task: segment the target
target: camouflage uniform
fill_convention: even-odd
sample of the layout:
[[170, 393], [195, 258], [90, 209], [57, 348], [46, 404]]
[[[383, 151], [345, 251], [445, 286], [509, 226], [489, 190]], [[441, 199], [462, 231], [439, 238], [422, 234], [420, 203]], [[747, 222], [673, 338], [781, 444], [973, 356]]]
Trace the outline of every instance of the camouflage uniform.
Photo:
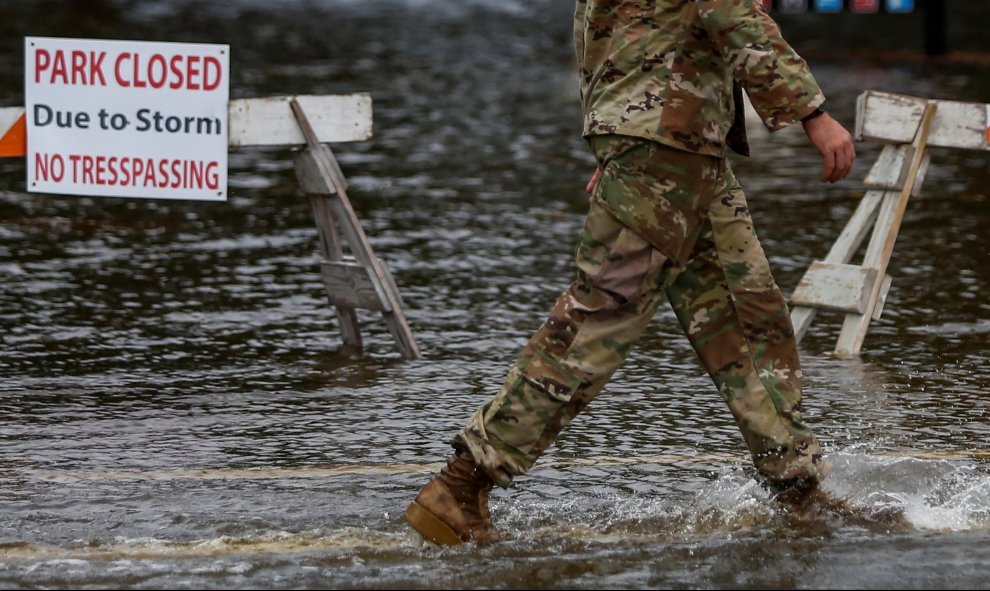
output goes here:
[[454, 447], [469, 454], [501, 487], [526, 472], [560, 432], [598, 394], [638, 340], [664, 294], [743, 433], [758, 472], [771, 481], [819, 480], [828, 475], [819, 444], [800, 418], [801, 374], [793, 330], [785, 303], [755, 233], [744, 195], [724, 157], [727, 143], [743, 153], [747, 148], [741, 122], [740, 87], [745, 89], [769, 130], [779, 129], [811, 113], [825, 99], [803, 60], [788, 46], [758, 0], [577, 0], [575, 29], [586, 135], [603, 174], [592, 196], [590, 210], [576, 248], [577, 279], [559, 298], [547, 321], [526, 346], [497, 396], [478, 410], [454, 441]]

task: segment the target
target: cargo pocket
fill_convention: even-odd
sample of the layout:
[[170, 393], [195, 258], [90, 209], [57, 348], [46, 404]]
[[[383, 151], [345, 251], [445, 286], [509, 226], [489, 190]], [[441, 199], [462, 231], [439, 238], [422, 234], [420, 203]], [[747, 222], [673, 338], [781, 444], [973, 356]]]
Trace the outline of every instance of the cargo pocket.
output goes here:
[[686, 242], [695, 226], [700, 226], [700, 218], [695, 212], [678, 207], [664, 196], [665, 180], [652, 178], [642, 169], [631, 167], [617, 160], [611, 160], [605, 168], [596, 195], [605, 209], [619, 221], [673, 261], [684, 262], [684, 252], [690, 252], [691, 246]]
[[596, 188], [595, 197], [600, 200], [604, 208], [623, 224], [631, 229], [670, 259], [672, 265], [681, 266], [688, 261], [705, 220], [714, 195], [713, 187], [718, 174], [719, 159], [678, 150], [652, 141], [630, 138], [620, 141], [614, 140], [594, 142], [593, 146], [603, 166], [602, 178]]

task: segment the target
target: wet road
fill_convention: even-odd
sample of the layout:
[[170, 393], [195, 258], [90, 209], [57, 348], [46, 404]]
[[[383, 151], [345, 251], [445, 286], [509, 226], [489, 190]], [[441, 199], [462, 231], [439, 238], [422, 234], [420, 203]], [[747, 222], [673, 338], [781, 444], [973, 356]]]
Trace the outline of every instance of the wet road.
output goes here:
[[[603, 396], [576, 420], [528, 477], [493, 496], [493, 518], [509, 539], [493, 547], [443, 549], [421, 545], [402, 523], [401, 512], [449, 450], [447, 442], [475, 408], [495, 392], [509, 364], [571, 278], [571, 252], [586, 206], [582, 189], [594, 166], [580, 138], [567, 2], [310, 2], [287, 0], [263, 3], [38, 2], [34, 10], [3, 4], [0, 29], [6, 39], [27, 34], [230, 42], [234, 97], [369, 91], [374, 98], [375, 138], [335, 147], [372, 245], [394, 274], [424, 358], [402, 362], [383, 323], [372, 314], [361, 314], [368, 354], [355, 360], [337, 351], [342, 343], [318, 274], [318, 245], [309, 206], [297, 192], [289, 151], [249, 149], [230, 153], [230, 199], [221, 204], [28, 195], [22, 160], [0, 160], [0, 587], [147, 588], [554, 588], [661, 587], [684, 588], [990, 588], [990, 302], [990, 256], [984, 231], [990, 216], [990, 155], [936, 149], [924, 192], [910, 204], [891, 265], [894, 282], [882, 320], [873, 324], [860, 359], [829, 359], [841, 319], [822, 313], [801, 346], [807, 386], [805, 413], [837, 466], [825, 488], [860, 508], [859, 514], [784, 511], [751, 480], [740, 436], [669, 311], [664, 309]], [[789, 293], [811, 261], [824, 256], [863, 193], [859, 185], [880, 147], [863, 143], [853, 178], [835, 186], [818, 184], [819, 159], [798, 130], [768, 136], [751, 126], [755, 157], [734, 162], [779, 283]], [[855, 97], [866, 88], [951, 99], [990, 102], [987, 69], [820, 62], [813, 65], [837, 118], [851, 127]], [[0, 105], [22, 104], [20, 45], [8, 43], [0, 59]]]

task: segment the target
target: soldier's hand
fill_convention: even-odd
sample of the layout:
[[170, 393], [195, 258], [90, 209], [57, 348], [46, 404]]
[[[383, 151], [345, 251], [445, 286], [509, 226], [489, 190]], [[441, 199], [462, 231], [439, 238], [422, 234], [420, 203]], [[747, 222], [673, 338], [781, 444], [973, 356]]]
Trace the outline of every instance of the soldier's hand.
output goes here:
[[823, 182], [834, 183], [846, 177], [850, 171], [856, 156], [853, 141], [849, 132], [826, 112], [803, 123], [806, 134], [814, 146], [819, 150], [824, 160], [821, 178]]
[[596, 170], [594, 174], [587, 184], [585, 189], [588, 194], [592, 193], [601, 177], [602, 172], [600, 168], [596, 168]]

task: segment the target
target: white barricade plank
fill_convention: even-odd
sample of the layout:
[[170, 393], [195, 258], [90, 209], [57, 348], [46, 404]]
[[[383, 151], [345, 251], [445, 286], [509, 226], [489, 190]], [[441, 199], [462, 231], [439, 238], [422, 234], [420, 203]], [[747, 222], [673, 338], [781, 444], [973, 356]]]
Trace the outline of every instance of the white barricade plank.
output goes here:
[[277, 97], [232, 100], [230, 104], [229, 121], [229, 146], [290, 146], [306, 144], [306, 140], [299, 128], [290, 106], [291, 100], [296, 99], [308, 116], [319, 142], [324, 143], [362, 141], [372, 137], [372, 104], [370, 95], [366, 94], [344, 95]]
[[867, 91], [857, 98], [856, 139], [866, 139], [898, 144], [910, 144], [914, 138], [927, 104], [936, 103], [938, 109], [928, 142], [928, 146], [990, 151], [987, 134], [988, 105], [984, 103], [974, 103], [926, 99], [917, 97], [873, 91]]
[[867, 268], [857, 265], [844, 264], [815, 261], [791, 296], [791, 304], [803, 306], [814, 306], [825, 309], [861, 314], [865, 311], [877, 273], [876, 269]]

